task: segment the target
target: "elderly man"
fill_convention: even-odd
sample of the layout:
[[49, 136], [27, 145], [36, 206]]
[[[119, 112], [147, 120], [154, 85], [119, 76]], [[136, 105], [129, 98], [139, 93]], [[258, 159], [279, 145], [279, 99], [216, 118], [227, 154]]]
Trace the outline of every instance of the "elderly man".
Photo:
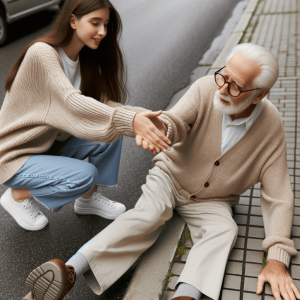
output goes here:
[[[275, 299], [280, 300], [280, 293], [285, 300], [300, 299], [300, 295], [285, 267], [289, 265], [291, 255], [297, 253], [290, 238], [294, 203], [287, 165], [285, 137], [281, 118], [276, 108], [265, 98], [278, 77], [278, 65], [274, 56], [263, 48], [252, 44], [242, 44], [235, 47], [229, 57], [227, 65], [215, 73], [215, 76], [207, 76], [198, 80], [172, 109], [163, 113], [161, 117], [166, 127], [162, 129], [172, 142], [173, 146], [170, 150], [159, 154], [154, 159], [155, 166], [149, 173], [146, 182], [142, 187], [143, 193], [135, 207], [122, 215], [85, 245], [65, 264], [57, 259], [45, 263], [29, 274], [26, 284], [37, 299], [62, 299], [74, 284], [75, 278], [83, 274], [92, 290], [97, 294], [101, 294], [119, 278], [134, 262], [138, 257], [156, 241], [165, 222], [171, 218], [175, 208], [189, 227], [194, 244], [178, 282], [174, 300], [200, 300], [202, 293], [215, 300], [219, 298], [224, 273], [228, 257], [237, 237], [237, 226], [232, 217], [232, 206], [238, 203], [239, 195], [257, 183], [261, 182], [261, 204], [264, 221], [266, 237], [262, 246], [264, 251], [268, 253], [268, 262], [258, 278], [257, 293], [262, 293], [264, 282], [270, 282]], [[155, 153], [155, 149], [145, 140], [137, 136], [137, 144]], [[142, 300], [148, 299], [146, 294]]]

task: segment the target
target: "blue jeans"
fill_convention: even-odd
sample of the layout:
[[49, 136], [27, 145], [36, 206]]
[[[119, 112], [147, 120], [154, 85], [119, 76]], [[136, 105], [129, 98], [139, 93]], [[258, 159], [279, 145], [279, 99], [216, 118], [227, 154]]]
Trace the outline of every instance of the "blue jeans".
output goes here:
[[[4, 185], [13, 188], [21, 188], [28, 189], [31, 195], [46, 207], [54, 211], [57, 211], [67, 204], [91, 190], [95, 184], [107, 186], [116, 186], [117, 183], [122, 143], [122, 137], [110, 144], [102, 142], [91, 141], [74, 137], [71, 137], [64, 142], [55, 141], [51, 148], [45, 153], [33, 155], [20, 169], [14, 176], [4, 183]], [[89, 156], [89, 163], [82, 160]]]

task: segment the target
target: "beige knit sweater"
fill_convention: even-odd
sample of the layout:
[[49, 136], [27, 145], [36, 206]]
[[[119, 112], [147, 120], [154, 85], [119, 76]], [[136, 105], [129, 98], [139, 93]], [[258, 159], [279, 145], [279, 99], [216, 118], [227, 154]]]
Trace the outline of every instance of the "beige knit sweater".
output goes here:
[[268, 259], [275, 259], [289, 265], [290, 256], [297, 254], [293, 242], [290, 238], [292, 225], [294, 201], [288, 172], [284, 129], [281, 118], [276, 108], [267, 100], [262, 111], [252, 126], [242, 139], [221, 156], [222, 114], [213, 108], [213, 97], [217, 88], [212, 75], [199, 79], [170, 111], [164, 111], [161, 117], [170, 124], [170, 133], [169, 137], [174, 145], [171, 150], [157, 155], [154, 159], [154, 163], [170, 175], [179, 193], [189, 199], [190, 203], [209, 201], [228, 201], [234, 203], [238, 201], [239, 195], [255, 184], [261, 181], [261, 203], [266, 237], [263, 242], [262, 249], [268, 253]]
[[3, 183], [12, 177], [32, 155], [44, 152], [51, 147], [59, 132], [67, 133], [80, 138], [111, 143], [123, 135], [135, 136], [132, 125], [135, 114], [145, 109], [126, 106], [110, 101], [105, 105], [89, 97], [82, 96], [80, 90], [75, 90], [63, 71], [60, 57], [54, 48], [44, 43], [39, 42], [30, 47], [20, 67], [11, 89], [6, 95], [0, 114], [0, 183]]

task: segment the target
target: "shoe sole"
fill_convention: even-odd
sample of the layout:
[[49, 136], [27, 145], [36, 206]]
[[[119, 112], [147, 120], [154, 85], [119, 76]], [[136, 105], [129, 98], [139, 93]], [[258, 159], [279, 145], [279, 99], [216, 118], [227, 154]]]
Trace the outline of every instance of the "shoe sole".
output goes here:
[[64, 281], [65, 275], [62, 269], [58, 265], [53, 262], [46, 262], [31, 272], [28, 276], [26, 280], [26, 285], [28, 289], [34, 294], [34, 300], [57, 300], [59, 299], [64, 288]]
[[2, 197], [0, 199], [0, 203], [4, 210], [6, 210], [13, 218], [18, 224], [18, 225], [24, 229], [31, 231], [37, 231], [42, 229], [46, 227], [48, 223], [48, 219], [47, 222], [43, 224], [38, 227], [33, 227], [28, 225], [22, 221], [19, 217], [14, 215], [14, 213], [9, 206], [5, 203], [4, 198], [5, 192]]
[[85, 215], [97, 215], [106, 219], [112, 220], [116, 220], [115, 219], [126, 211], [126, 206], [123, 210], [123, 211], [115, 215], [104, 212], [103, 211], [89, 208], [81, 208], [75, 205], [74, 204], [74, 209], [75, 213]]

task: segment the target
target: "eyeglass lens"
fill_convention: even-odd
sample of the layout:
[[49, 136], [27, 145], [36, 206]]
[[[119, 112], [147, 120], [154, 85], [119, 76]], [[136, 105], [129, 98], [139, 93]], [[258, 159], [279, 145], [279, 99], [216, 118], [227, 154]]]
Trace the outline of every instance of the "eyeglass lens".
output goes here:
[[[240, 92], [239, 88], [235, 83], [231, 83], [229, 84], [229, 88], [228, 90], [230, 95], [235, 96], [239, 96]], [[224, 86], [226, 82], [224, 77], [220, 74], [217, 73], [215, 76], [216, 78], [215, 77], [216, 82], [219, 87], [223, 87]]]

